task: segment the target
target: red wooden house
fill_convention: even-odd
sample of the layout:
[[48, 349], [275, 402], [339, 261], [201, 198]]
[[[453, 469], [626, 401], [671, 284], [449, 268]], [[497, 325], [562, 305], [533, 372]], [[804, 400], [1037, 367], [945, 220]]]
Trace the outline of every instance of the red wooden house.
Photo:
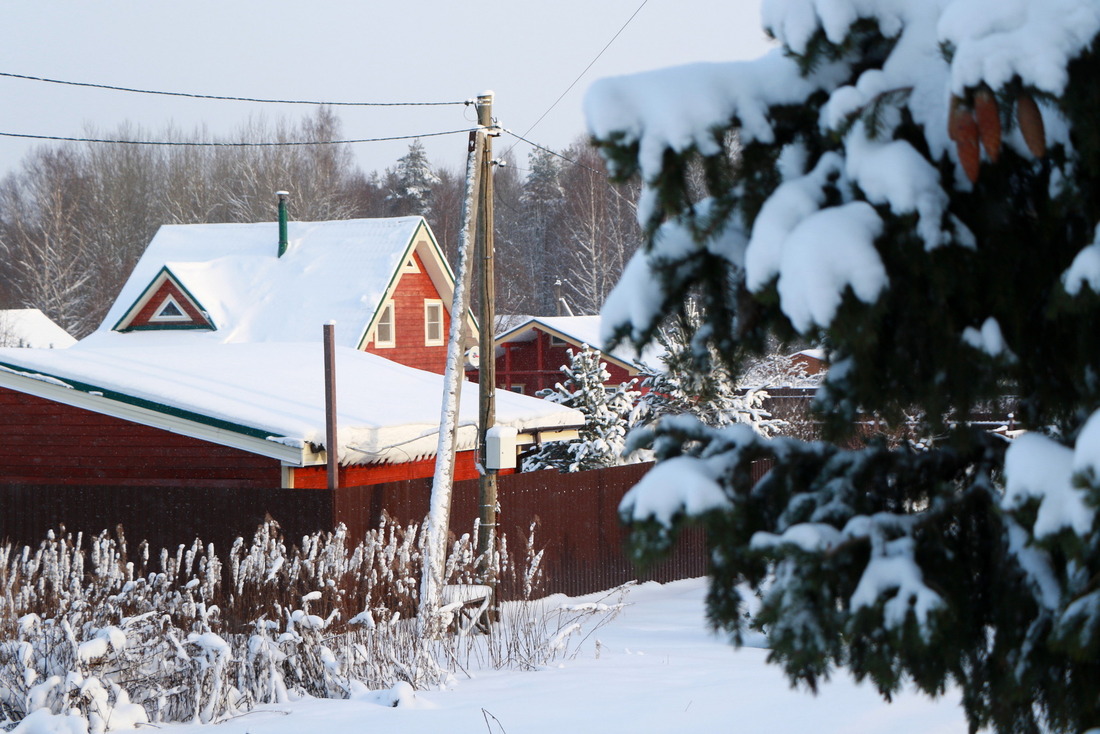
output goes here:
[[[288, 224], [288, 239], [281, 248], [275, 223], [162, 226], [98, 330], [67, 350], [0, 349], [0, 424], [6, 439], [0, 450], [0, 482], [256, 487], [324, 486], [326, 462], [322, 326], [336, 322], [338, 455], [343, 485], [432, 476], [443, 390], [440, 376], [416, 367], [443, 372], [453, 278], [423, 218]], [[579, 413], [523, 396], [498, 395], [497, 424], [516, 428], [520, 444], [566, 435], [584, 420]], [[476, 401], [467, 400], [459, 422], [457, 478], [475, 475]]]
[[[571, 316], [567, 317], [531, 317], [495, 337], [497, 387], [518, 393], [534, 396], [540, 390], [551, 388], [564, 379], [561, 367], [570, 363], [570, 350], [575, 353], [585, 345], [598, 349], [602, 343], [599, 316]], [[638, 359], [628, 346], [601, 353], [609, 375], [608, 386], [616, 386], [639, 375]], [[658, 352], [646, 352], [640, 359], [650, 366], [659, 367]]]
[[[335, 320], [337, 344], [367, 351], [410, 366], [443, 373], [454, 276], [423, 217], [395, 218], [286, 223], [287, 242], [279, 247], [279, 229], [272, 223], [169, 225], [160, 229], [140, 259], [99, 330], [86, 339], [96, 345], [132, 345], [140, 335], [189, 333], [194, 339], [219, 343], [304, 342], [320, 340], [321, 324]], [[471, 336], [476, 340], [477, 326], [468, 315]]]

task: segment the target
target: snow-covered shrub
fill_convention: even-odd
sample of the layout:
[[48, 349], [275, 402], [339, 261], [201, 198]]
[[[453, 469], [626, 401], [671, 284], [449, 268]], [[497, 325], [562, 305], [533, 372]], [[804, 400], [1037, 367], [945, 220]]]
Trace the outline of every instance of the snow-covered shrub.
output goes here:
[[[37, 549], [0, 546], [0, 727], [51, 717], [68, 732], [101, 732], [160, 722], [214, 722], [258, 704], [286, 702], [291, 696], [346, 697], [357, 690], [389, 690], [400, 684], [421, 688], [438, 685], [475, 663], [496, 668], [551, 660], [566, 653], [559, 624], [545, 616], [558, 612], [511, 601], [502, 606], [501, 620], [485, 635], [456, 634], [429, 641], [419, 635], [415, 618], [424, 535], [417, 524], [402, 526], [386, 520], [353, 546], [344, 527], [302, 538], [300, 546], [287, 547], [274, 521], [260, 526], [249, 544], [238, 538], [224, 562], [202, 541], [153, 555], [143, 543], [132, 559], [120, 530], [115, 538], [104, 532], [86, 544], [80, 535], [52, 534]], [[541, 553], [534, 549], [533, 528], [521, 560], [512, 561], [503, 535], [484, 558], [478, 554], [476, 533], [455, 538], [446, 566], [447, 584], [476, 584], [486, 564], [499, 582], [530, 591], [538, 579]], [[595, 623], [615, 610], [602, 609], [583, 616]]]

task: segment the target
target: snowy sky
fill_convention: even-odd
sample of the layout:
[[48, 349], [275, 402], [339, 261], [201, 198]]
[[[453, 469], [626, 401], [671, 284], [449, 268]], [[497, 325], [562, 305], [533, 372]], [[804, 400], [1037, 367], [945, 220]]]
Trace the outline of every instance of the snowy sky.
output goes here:
[[[580, 100], [591, 82], [602, 77], [691, 62], [754, 58], [769, 47], [760, 27], [758, 0], [561, 0], [551, 3], [521, 0], [490, 7], [488, 19], [478, 18], [472, 5], [442, 0], [396, 3], [331, 0], [306, 4], [298, 0], [193, 0], [187, 4], [122, 2], [64, 3], [53, 0], [20, 0], [6, 3], [0, 33], [0, 72], [133, 88], [215, 95], [341, 101], [462, 101], [490, 89], [496, 93], [495, 113], [502, 125], [542, 145], [560, 150], [584, 131]], [[158, 133], [169, 121], [188, 131], [204, 123], [213, 134], [228, 134], [251, 116], [302, 118], [308, 107], [173, 98], [76, 87], [0, 77], [0, 132], [81, 137], [92, 126], [104, 134], [126, 121]], [[346, 138], [371, 138], [467, 129], [474, 111], [459, 107], [339, 108]], [[408, 142], [355, 144], [357, 159], [365, 170], [384, 170], [408, 149]], [[424, 139], [433, 163], [461, 170], [465, 160], [465, 135]], [[0, 137], [0, 175], [12, 171], [35, 142]], [[637, 15], [576, 85], [529, 134], [524, 135], [637, 11]], [[521, 169], [531, 148], [507, 135], [496, 144], [498, 153], [513, 146]]]

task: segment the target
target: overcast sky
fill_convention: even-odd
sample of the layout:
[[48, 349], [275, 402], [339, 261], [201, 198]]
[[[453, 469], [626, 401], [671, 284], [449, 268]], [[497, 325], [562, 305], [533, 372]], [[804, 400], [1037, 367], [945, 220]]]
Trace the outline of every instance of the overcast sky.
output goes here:
[[[176, 2], [6, 0], [0, 30], [0, 72], [125, 87], [213, 95], [337, 101], [416, 102], [462, 101], [489, 89], [495, 92], [494, 113], [502, 126], [558, 151], [585, 131], [581, 105], [586, 88], [598, 78], [699, 61], [722, 61], [760, 56], [770, 46], [760, 28], [758, 0], [516, 0], [478, 5], [445, 0], [382, 2], [374, 0], [192, 0]], [[202, 124], [213, 134], [228, 135], [252, 117], [301, 119], [310, 107], [173, 98], [68, 86], [0, 77], [0, 132], [83, 137], [90, 129], [106, 135], [126, 120], [154, 136], [170, 123], [188, 131]], [[474, 117], [472, 108], [450, 107], [337, 108], [347, 139], [426, 134], [468, 128]], [[384, 170], [408, 149], [409, 141], [356, 144], [353, 149], [363, 170]], [[464, 166], [466, 135], [424, 138], [433, 163], [459, 170]], [[0, 137], [0, 176], [14, 170], [35, 142]], [[550, 108], [622, 28], [621, 33], [556, 107]], [[523, 168], [530, 146], [515, 145], [516, 162]], [[519, 142], [507, 135], [496, 144], [497, 154]]]

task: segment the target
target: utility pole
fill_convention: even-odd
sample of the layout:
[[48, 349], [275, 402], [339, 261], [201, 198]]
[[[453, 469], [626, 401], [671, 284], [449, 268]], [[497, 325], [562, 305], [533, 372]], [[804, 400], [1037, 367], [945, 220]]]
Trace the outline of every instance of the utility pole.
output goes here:
[[339, 487], [339, 474], [337, 428], [337, 409], [335, 339], [335, 322], [331, 321], [323, 326], [323, 339], [326, 423], [327, 485], [331, 491]]
[[[480, 520], [478, 538], [478, 554], [487, 561], [483, 570], [483, 583], [493, 587], [495, 596], [496, 579], [492, 577], [492, 567], [487, 554], [494, 546], [494, 540], [497, 533], [497, 470], [487, 468], [487, 433], [495, 423], [495, 303], [493, 181], [492, 133], [483, 137], [484, 150], [481, 162], [479, 235], [480, 249], [480, 335], [479, 344], [480, 360], [479, 383], [479, 455], [483, 469], [479, 479]], [[485, 92], [477, 98], [476, 107], [479, 127], [492, 131], [493, 126], [492, 115], [493, 92]]]

